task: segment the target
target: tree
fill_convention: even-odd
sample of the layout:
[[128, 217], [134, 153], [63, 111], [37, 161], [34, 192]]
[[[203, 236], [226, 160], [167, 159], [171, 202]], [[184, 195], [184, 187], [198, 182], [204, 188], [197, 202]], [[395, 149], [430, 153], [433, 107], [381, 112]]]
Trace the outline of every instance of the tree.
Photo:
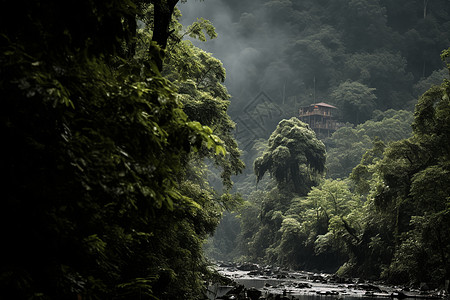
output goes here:
[[407, 72], [407, 60], [402, 56], [400, 52], [396, 52], [385, 50], [378, 50], [370, 53], [362, 52], [353, 53], [347, 57], [345, 64], [345, 74], [352, 80], [360, 83], [375, 89], [372, 93], [377, 97], [373, 99], [373, 108], [384, 111], [390, 108], [395, 109], [413, 109], [409, 102], [412, 98], [410, 90], [413, 78], [411, 74]]
[[[331, 1], [327, 3], [327, 12], [328, 18], [332, 19], [335, 28], [345, 33], [343, 41], [347, 46], [351, 52], [361, 50], [366, 51], [370, 51], [379, 47], [379, 43], [390, 46], [393, 41], [392, 35], [390, 29], [387, 25], [386, 9], [377, 1], [360, 0], [346, 1], [339, 1]], [[348, 17], [348, 13], [353, 17]]]
[[354, 128], [345, 126], [340, 128], [335, 132], [332, 135], [326, 142], [327, 146], [327, 159], [326, 163], [327, 173], [327, 177], [334, 178], [345, 178], [357, 164], [361, 157], [368, 148], [370, 148], [371, 138], [363, 133], [365, 133], [364, 131], [360, 131]]
[[352, 194], [346, 181], [326, 179], [319, 186], [313, 187], [306, 197], [297, 197], [291, 200], [290, 207], [284, 214], [283, 221], [279, 230], [281, 235], [276, 251], [278, 256], [278, 262], [291, 267], [306, 269], [318, 268], [333, 272], [347, 259], [350, 251], [347, 250], [347, 244], [351, 248], [358, 243], [359, 235], [359, 220], [361, 212], [361, 203], [357, 196]]
[[319, 222], [323, 222], [326, 227], [325, 232], [318, 232], [314, 240], [315, 254], [319, 255], [321, 254], [326, 257], [330, 255], [334, 257], [338, 254], [339, 260], [335, 259], [333, 266], [338, 267], [347, 259], [354, 257], [361, 241], [362, 225], [362, 200], [350, 190], [350, 186], [348, 181], [336, 180], [331, 180], [327, 179], [318, 187], [313, 188], [306, 199], [311, 205], [311, 212], [308, 214]]
[[448, 71], [446, 68], [443, 68], [439, 70], [435, 70], [430, 76], [426, 77], [423, 78], [416, 83], [415, 83], [413, 87], [414, 95], [417, 99], [428, 90], [431, 86], [436, 85], [440, 85], [442, 81], [447, 77]]
[[292, 37], [292, 42], [287, 44], [286, 54], [289, 56], [285, 58], [286, 65], [297, 65], [299, 69], [295, 71], [302, 80], [304, 85], [309, 88], [315, 88], [318, 90], [325, 90], [331, 82], [335, 82], [336, 78], [340, 78], [339, 64], [343, 58], [345, 52], [345, 48], [341, 40], [341, 34], [335, 30], [332, 26], [326, 25], [321, 25], [319, 31], [308, 32], [308, 36]]
[[314, 133], [307, 125], [296, 118], [281, 121], [270, 137], [268, 147], [261, 156], [256, 159], [254, 163], [255, 174], [257, 175], [257, 181], [261, 180], [265, 173], [268, 171], [277, 182], [280, 189], [286, 189], [294, 192], [300, 195], [305, 195], [309, 191], [311, 187], [317, 184], [320, 177], [325, 171], [325, 147], [323, 143], [317, 139]]
[[[295, 195], [306, 195], [313, 185], [318, 183], [324, 171], [325, 157], [325, 147], [315, 136], [314, 132], [307, 125], [296, 118], [281, 121], [269, 139], [268, 145], [261, 145], [259, 154], [254, 163], [257, 182], [261, 180], [266, 172], [270, 173], [275, 180], [277, 187], [273, 187], [274, 181], [268, 182], [263, 191], [256, 191], [250, 194], [249, 199], [254, 200], [240, 212], [242, 233], [239, 237], [239, 244], [246, 247], [240, 246], [242, 252], [248, 259], [295, 266], [300, 266], [299, 261], [295, 261], [291, 258], [299, 256], [295, 253], [298, 247], [290, 247], [299, 236], [295, 235], [300, 231], [294, 227], [296, 222], [289, 219], [286, 214], [290, 208]], [[259, 211], [258, 222], [253, 219], [242, 217], [252, 215]], [[304, 258], [309, 256], [305, 253]]]
[[[374, 204], [393, 220], [394, 225], [393, 240], [396, 250], [390, 268], [386, 271], [385, 276], [392, 279], [410, 280], [416, 282], [424, 279], [424, 274], [428, 277], [442, 283], [449, 275], [449, 254], [448, 227], [441, 222], [448, 222], [449, 206], [449, 189], [446, 183], [450, 180], [448, 168], [449, 155], [450, 151], [449, 145], [450, 127], [449, 112], [450, 106], [449, 97], [450, 87], [449, 80], [445, 79], [441, 86], [432, 86], [419, 100], [414, 115], [413, 129], [414, 137], [391, 144], [386, 150], [383, 158], [379, 163], [378, 170], [380, 179], [374, 190]], [[450, 51], [446, 50], [441, 54], [444, 61], [448, 59]], [[410, 266], [404, 259], [413, 259], [417, 262]], [[450, 69], [448, 62], [446, 67]]]
[[[204, 32], [212, 38], [217, 37], [212, 24], [206, 20], [200, 19], [184, 30], [180, 27], [178, 22], [174, 22], [174, 31], [171, 35], [177, 37], [170, 40], [168, 52], [165, 61], [165, 75], [177, 86], [180, 101], [183, 105], [183, 110], [191, 121], [195, 121], [211, 128], [214, 134], [220, 138], [226, 151], [226, 155], [222, 156], [216, 155], [209, 150], [199, 152], [197, 158], [202, 159], [206, 157], [212, 158], [214, 164], [223, 170], [221, 176], [225, 189], [229, 190], [232, 186], [231, 176], [239, 174], [244, 169], [244, 165], [240, 158], [241, 154], [233, 135], [235, 124], [227, 113], [228, 108], [230, 104], [228, 91], [223, 83], [226, 77], [226, 72], [221, 61], [197, 47], [193, 46], [192, 42], [181, 39], [186, 35], [197, 37], [201, 40], [206, 40]], [[174, 18], [179, 18], [180, 14], [177, 9]]]
[[370, 88], [363, 84], [356, 82], [347, 81], [342, 83], [332, 92], [331, 96], [338, 107], [340, 107], [342, 114], [342, 118], [345, 122], [349, 122], [353, 124], [358, 124], [362, 123], [371, 117], [372, 112], [375, 108], [375, 102], [377, 98], [374, 93], [375, 88]]
[[378, 111], [373, 111], [373, 118], [353, 128], [349, 127], [344, 127], [340, 128], [329, 138], [325, 142], [327, 146], [327, 176], [333, 178], [345, 178], [351, 173], [353, 168], [357, 166], [365, 152], [369, 150], [376, 139], [380, 139], [382, 142], [386, 143], [407, 138], [411, 136], [412, 132], [411, 124], [413, 119], [413, 113], [402, 110], [388, 110], [384, 112]]
[[[1, 32], [0, 37], [0, 91], [4, 109], [0, 114], [0, 131], [7, 142], [0, 167], [11, 176], [1, 183], [4, 201], [1, 216], [1, 234], [9, 245], [0, 265], [0, 284], [3, 295], [19, 299], [108, 298], [127, 299], [137, 297], [167, 299], [197, 299], [203, 290], [203, 275], [208, 273], [201, 249], [203, 239], [215, 229], [226, 198], [218, 196], [202, 184], [199, 173], [188, 182], [181, 180], [192, 170], [190, 157], [195, 151], [205, 153], [214, 160], [214, 155], [227, 155], [223, 141], [207, 126], [189, 118], [184, 111], [175, 85], [161, 74], [163, 57], [162, 51], [170, 33], [159, 21], [170, 25], [172, 14], [153, 13], [164, 5], [173, 5], [177, 1], [155, 1], [154, 6], [137, 1], [128, 1], [111, 9], [111, 3], [85, 1], [68, 3], [19, 1], [0, 9]], [[137, 44], [137, 18], [156, 31], [153, 41], [144, 45]], [[7, 21], [11, 17], [21, 24], [20, 28]], [[167, 19], [157, 21], [153, 17]]]

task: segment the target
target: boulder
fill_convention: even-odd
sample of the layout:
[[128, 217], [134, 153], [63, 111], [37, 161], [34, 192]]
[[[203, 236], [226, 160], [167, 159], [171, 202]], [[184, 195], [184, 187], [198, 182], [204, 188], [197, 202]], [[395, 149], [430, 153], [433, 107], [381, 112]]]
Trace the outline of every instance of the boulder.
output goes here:
[[255, 264], [250, 263], [247, 263], [237, 266], [237, 269], [243, 271], [254, 271], [259, 269], [259, 266]]
[[254, 288], [250, 288], [252, 289], [248, 289], [247, 292], [246, 291], [248, 297], [252, 300], [258, 300], [260, 297], [262, 293], [262, 292]]

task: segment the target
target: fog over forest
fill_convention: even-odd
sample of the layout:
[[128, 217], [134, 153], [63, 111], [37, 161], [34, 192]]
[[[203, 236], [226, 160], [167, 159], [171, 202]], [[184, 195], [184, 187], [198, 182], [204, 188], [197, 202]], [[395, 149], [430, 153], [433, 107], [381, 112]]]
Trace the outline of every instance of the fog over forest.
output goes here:
[[[0, 232], [4, 252], [0, 259], [0, 299], [111, 299], [216, 300], [219, 285], [237, 284], [220, 272], [220, 264], [245, 276], [268, 280], [279, 297], [288, 293], [275, 286], [296, 274], [290, 286], [298, 292], [288, 299], [299, 299], [300, 294], [344, 297], [360, 282], [384, 282], [395, 295], [369, 283], [357, 292], [387, 298], [413, 296], [449, 299], [450, 265], [450, 0], [155, 0], [97, 1], [15, 0], [0, 3], [0, 132], [2, 136], [1, 170], [6, 175], [0, 182]], [[274, 295], [236, 285], [223, 299], [274, 299]], [[337, 282], [350, 284], [337, 293]], [[312, 283], [321, 285], [322, 290], [313, 291]]]
[[[448, 19], [449, 3], [445, 1], [428, 2], [425, 13], [425, 3], [421, 1], [271, 1], [230, 1], [210, 0], [206, 1], [190, 1], [178, 4], [182, 14], [181, 23], [187, 25], [199, 18], [205, 18], [212, 22], [218, 34], [218, 38], [204, 42], [193, 41], [195, 45], [211, 53], [222, 61], [227, 73], [225, 84], [231, 96], [231, 103], [228, 112], [237, 125], [236, 134], [247, 167], [244, 173], [251, 175], [254, 156], [252, 149], [256, 140], [268, 138], [280, 120], [296, 116], [300, 107], [319, 102], [331, 103], [341, 109], [348, 105], [339, 101], [331, 94], [345, 81], [362, 83], [377, 98], [371, 103], [353, 101], [358, 108], [349, 108], [346, 112], [342, 110], [341, 121], [355, 124], [354, 116], [358, 113], [362, 116], [358, 124], [372, 117], [372, 112], [377, 110], [398, 109], [413, 110], [418, 97], [432, 84], [439, 84], [446, 72], [438, 54], [449, 44], [449, 36], [444, 33], [450, 30]], [[333, 165], [333, 159], [328, 159], [330, 174], [334, 172], [344, 175], [349, 173], [369, 145], [353, 154], [352, 162], [343, 167], [341, 162]], [[237, 182], [241, 181], [243, 177], [238, 177]]]
[[[213, 1], [204, 2], [190, 1], [179, 5], [182, 15], [181, 22], [186, 25], [198, 18], [204, 18], [210, 20], [215, 27], [218, 34], [218, 38], [204, 42], [194, 42], [197, 46], [211, 53], [222, 61], [227, 72], [227, 78], [225, 84], [232, 97], [229, 113], [244, 123], [248, 122], [251, 124], [240, 124], [245, 131], [247, 126], [255, 126], [254, 121], [259, 121], [263, 127], [268, 124], [270, 129], [263, 131], [256, 129], [254, 134], [267, 138], [278, 122], [285, 116], [292, 115], [293, 111], [283, 111], [280, 105], [272, 114], [263, 116], [261, 120], [254, 116], [254, 120], [248, 120], [248, 116], [244, 115], [242, 109], [247, 108], [248, 104], [259, 97], [262, 91], [276, 104], [280, 104], [290, 98], [291, 104], [300, 99], [292, 100], [299, 92], [309, 92], [309, 102], [314, 103], [314, 98], [310, 88], [306, 91], [304, 81], [312, 85], [314, 78], [301, 78], [296, 73], [299, 67], [289, 63], [289, 59], [284, 52], [292, 34], [286, 26], [275, 19], [270, 10], [264, 6], [264, 1]], [[286, 12], [281, 11], [280, 17]]]
[[[359, 243], [359, 251], [364, 251], [363, 240], [349, 241], [347, 235], [358, 231], [362, 238], [372, 230], [382, 236], [382, 226], [352, 220], [358, 209], [349, 205], [359, 197], [363, 200], [360, 204], [370, 211], [371, 199], [385, 197], [366, 186], [361, 191], [361, 170], [375, 165], [377, 160], [382, 158], [381, 151], [391, 142], [411, 138], [412, 132], [413, 112], [420, 96], [434, 84], [439, 85], [449, 74], [440, 56], [441, 51], [450, 45], [450, 1], [291, 1], [287, 0], [251, 1], [210, 0], [206, 1], [189, 1], [178, 6], [182, 14], [181, 23], [187, 25], [201, 17], [212, 21], [218, 34], [216, 39], [201, 42], [193, 40], [194, 44], [221, 60], [227, 72], [225, 84], [231, 96], [229, 114], [237, 124], [236, 136], [247, 167], [242, 175], [234, 178], [237, 189], [250, 204], [230, 215], [226, 213], [207, 249], [211, 256], [220, 259], [248, 259], [256, 261], [284, 262], [299, 268], [320, 267], [331, 270], [341, 265], [340, 274], [380, 274], [380, 265], [374, 267], [373, 260], [377, 257], [387, 265], [391, 264], [389, 279], [400, 271], [393, 266], [391, 258], [401, 252], [380, 253], [365, 258], [349, 249], [333, 252], [339, 247], [352, 247], [352, 243]], [[298, 116], [299, 108], [318, 102], [325, 102], [336, 106], [341, 127], [332, 136], [320, 136], [326, 147], [326, 179], [303, 200], [284, 194], [288, 189], [277, 176], [273, 162], [279, 154], [278, 147], [290, 146], [275, 143], [282, 126], [279, 121]], [[349, 215], [336, 214], [354, 221], [350, 226], [363, 226], [353, 232], [344, 230], [340, 239], [330, 238], [331, 230], [336, 230], [326, 211], [325, 223], [308, 221], [308, 201], [313, 201], [315, 194], [336, 192], [339, 186], [340, 192], [355, 200], [345, 200]], [[330, 260], [330, 253], [351, 253], [348, 260]], [[266, 163], [270, 163], [270, 176], [264, 176]], [[390, 244], [388, 237], [377, 246]], [[411, 218], [407, 216], [404, 220], [405, 230]], [[297, 196], [305, 197], [307, 193], [296, 191]], [[342, 244], [333, 250], [332, 241]], [[375, 218], [375, 211], [365, 212], [369, 215]], [[256, 219], [260, 220], [257, 226], [251, 224]], [[239, 222], [234, 214], [240, 215]], [[303, 206], [306, 212], [298, 209]]]
[[[446, 72], [439, 53], [450, 43], [448, 33], [450, 26], [448, 13], [450, 5], [447, 1], [267, 1], [260, 0], [240, 1], [210, 0], [206, 1], [187, 1], [178, 5], [182, 15], [180, 22], [186, 26], [200, 18], [210, 20], [216, 28], [219, 37], [205, 42], [193, 40], [194, 44], [221, 60], [227, 72], [225, 84], [231, 96], [231, 102], [228, 112], [237, 125], [236, 137], [242, 150], [249, 151], [258, 138], [267, 139], [280, 120], [298, 115], [298, 108], [318, 102], [326, 102], [341, 108], [341, 120], [356, 125], [371, 118], [374, 110], [384, 111], [388, 109], [402, 109], [413, 111], [418, 97], [432, 84], [439, 84]], [[373, 103], [358, 103], [359, 108], [344, 110], [348, 103], [341, 103], [332, 95], [345, 81], [362, 83], [376, 97]], [[347, 114], [356, 115], [358, 109], [362, 116], [357, 122]]]

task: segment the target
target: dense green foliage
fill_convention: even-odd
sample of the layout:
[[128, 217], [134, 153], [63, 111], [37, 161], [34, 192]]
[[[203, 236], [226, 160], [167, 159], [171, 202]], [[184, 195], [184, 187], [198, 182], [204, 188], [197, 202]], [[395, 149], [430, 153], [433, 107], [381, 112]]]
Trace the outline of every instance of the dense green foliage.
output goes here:
[[[434, 287], [442, 286], [449, 277], [448, 204], [450, 192], [448, 188], [448, 69], [439, 57], [440, 51], [450, 45], [450, 3], [446, 0], [421, 1], [349, 0], [292, 1], [288, 0], [248, 1], [218, 0], [213, 10], [205, 9], [207, 15], [226, 36], [203, 46], [221, 58], [230, 75], [226, 85], [234, 98], [229, 112], [238, 124], [239, 141], [245, 148], [243, 160], [249, 165], [255, 162], [256, 174], [249, 168], [236, 181], [236, 186], [246, 200], [242, 208], [220, 225], [214, 243], [214, 253], [220, 255], [220, 245], [227, 244], [227, 254], [220, 257], [309, 269], [335, 271], [340, 275], [389, 280], [398, 283], [410, 283], [414, 285], [425, 282]], [[290, 179], [289, 164], [293, 151], [280, 144], [271, 143], [269, 138], [281, 120], [297, 116], [298, 108], [317, 102], [325, 102], [337, 106], [344, 126], [322, 142], [326, 145], [326, 177], [315, 187], [304, 185], [300, 195], [292, 192], [294, 188], [282, 188]], [[260, 178], [266, 172], [274, 176]], [[448, 62], [447, 50], [443, 58]], [[240, 232], [232, 238], [238, 227]], [[262, 90], [267, 97], [260, 97]]]
[[321, 141], [316, 138], [314, 133], [307, 125], [296, 118], [281, 121], [269, 139], [267, 149], [255, 160], [254, 167], [258, 182], [267, 171], [275, 179], [278, 184], [278, 189], [294, 192], [301, 195], [305, 195], [311, 187], [317, 184], [325, 169], [325, 147]]
[[[435, 278], [441, 280], [450, 278], [450, 242], [449, 238], [450, 194], [449, 183], [450, 139], [450, 102], [449, 98], [450, 88], [449, 78], [445, 80], [440, 86], [434, 86], [422, 95], [417, 104], [414, 116], [413, 128], [414, 134], [411, 138], [394, 143], [385, 151], [383, 159], [379, 163], [378, 169], [380, 180], [375, 187], [373, 193], [374, 204], [393, 219], [395, 249], [392, 262], [385, 275], [394, 278], [406, 278], [412, 280], [425, 280], [429, 278]], [[450, 57], [450, 49], [443, 52], [442, 59], [447, 62]], [[450, 63], [446, 64], [450, 72]]]
[[[264, 187], [262, 191], [249, 192], [247, 201], [241, 209], [240, 217], [242, 221], [239, 236], [239, 240], [235, 242], [237, 248], [236, 252], [248, 259], [260, 262], [274, 262], [282, 264], [293, 264], [292, 257], [305, 257], [301, 248], [289, 249], [291, 256], [287, 258], [281, 254], [287, 246], [285, 240], [280, 237], [285, 237], [294, 243], [302, 243], [294, 240], [288, 232], [283, 234], [288, 225], [286, 217], [290, 215], [300, 196], [305, 196], [311, 188], [319, 183], [325, 171], [325, 145], [317, 139], [314, 133], [307, 125], [296, 118], [280, 121], [268, 141], [267, 147], [260, 146], [260, 156], [256, 158], [254, 166], [257, 183], [269, 172], [273, 182]], [[295, 262], [299, 267], [304, 263], [300, 258]], [[306, 249], [311, 246], [306, 244]], [[260, 222], [254, 222], [256, 218]]]
[[340, 84], [330, 95], [334, 102], [340, 109], [342, 115], [341, 118], [353, 124], [359, 124], [369, 119], [375, 106], [375, 101], [377, 98], [374, 93], [375, 88], [370, 88], [365, 85], [358, 82], [351, 82], [347, 81]]
[[[432, 288], [443, 288], [449, 277], [450, 257], [450, 233], [448, 228], [450, 211], [449, 168], [450, 82], [448, 76], [440, 86], [433, 86], [419, 98], [413, 117], [409, 112], [390, 110], [376, 113], [373, 119], [354, 127], [344, 127], [335, 132], [332, 137], [326, 140], [329, 150], [329, 168], [334, 170], [332, 178], [322, 179], [317, 186], [305, 186], [307, 193], [294, 194], [287, 189], [280, 189], [279, 182], [285, 180], [286, 176], [273, 175], [276, 185], [268, 183], [265, 189], [252, 192], [240, 212], [240, 231], [236, 241], [235, 259], [274, 264], [287, 267], [335, 272], [340, 276], [359, 277], [374, 279], [384, 279], [393, 283], [408, 283], [417, 287], [425, 281]], [[254, 161], [257, 175], [264, 156], [278, 154], [277, 147], [273, 147], [274, 136], [270, 137], [265, 153]], [[450, 56], [450, 49], [442, 52], [442, 59], [448, 63]], [[298, 149], [306, 142], [297, 136]], [[285, 155], [283, 162], [289, 161]], [[281, 134], [280, 129], [273, 133]]]
[[[229, 113], [242, 129], [240, 140], [245, 146], [246, 139], [262, 138], [267, 139], [281, 120], [297, 116], [299, 107], [321, 102], [332, 104], [343, 110], [344, 122], [350, 122], [356, 125], [372, 117], [372, 112], [376, 110], [384, 111], [388, 109], [412, 111], [418, 97], [430, 87], [420, 84], [426, 81], [437, 84], [444, 78], [433, 73], [438, 70], [442, 70], [444, 66], [439, 58], [440, 51], [450, 45], [450, 6], [448, 0], [398, 0], [394, 1], [382, 0], [263, 0], [259, 1], [217, 0], [213, 4], [190, 2], [181, 9], [190, 15], [201, 14], [213, 22], [221, 34], [219, 39], [201, 45], [222, 60], [228, 72], [227, 86], [233, 98]], [[270, 103], [259, 103], [273, 109], [267, 113], [260, 106], [248, 104], [256, 99], [262, 90], [270, 97]], [[350, 97], [344, 101], [345, 108], [331, 95], [337, 90], [345, 91]], [[368, 93], [369, 97], [358, 100], [360, 96]], [[354, 107], [358, 102], [365, 106]], [[360, 112], [358, 118], [352, 111]]]
[[[177, 20], [176, 1], [130, 1], [117, 3], [84, 1], [57, 2], [53, 1], [17, 1], [1, 5], [0, 14], [0, 90], [3, 107], [0, 114], [0, 129], [4, 142], [1, 166], [6, 175], [1, 184], [2, 194], [1, 227], [4, 249], [0, 265], [0, 284], [3, 297], [18, 299], [126, 299], [138, 297], [142, 299], [202, 299], [205, 278], [209, 273], [202, 251], [203, 240], [215, 229], [224, 207], [230, 206], [233, 197], [213, 190], [206, 181], [203, 159], [211, 159], [223, 170], [222, 179], [226, 191], [231, 187], [231, 175], [239, 172], [243, 167], [236, 144], [231, 134], [234, 125], [226, 114], [229, 95], [222, 84], [225, 74], [220, 62], [181, 39], [184, 32]], [[214, 38], [214, 30], [205, 20], [185, 30], [192, 36], [203, 37], [205, 32]], [[188, 73], [181, 73], [180, 68], [186, 57], [192, 62]], [[202, 106], [209, 106], [211, 113], [196, 117]]]
[[[185, 28], [179, 22], [178, 0], [129, 0], [115, 3], [85, 1], [69, 2], [19, 0], [0, 6], [0, 95], [3, 106], [0, 115], [0, 131], [5, 139], [0, 167], [8, 175], [2, 181], [1, 233], [6, 245], [0, 263], [0, 285], [3, 298], [12, 295], [16, 299], [201, 299], [211, 273], [202, 248], [205, 241], [215, 230], [225, 210], [229, 210], [206, 249], [210, 255], [227, 259], [245, 260], [302, 269], [336, 271], [338, 275], [382, 279], [398, 283], [432, 282], [437, 288], [450, 278], [450, 136], [450, 49], [437, 54], [449, 45], [450, 11], [449, 1], [319, 0], [218, 1], [226, 7], [232, 7], [230, 31], [234, 38], [222, 49], [230, 55], [224, 61], [232, 75], [227, 84], [235, 98], [232, 107], [225, 83], [226, 73], [221, 61], [184, 38], [204, 41], [217, 35], [211, 22], [201, 18]], [[339, 107], [341, 120], [346, 124], [322, 142], [307, 125], [295, 118], [298, 107], [322, 100]], [[246, 146], [244, 159], [250, 167], [242, 177], [236, 177], [244, 168], [229, 109], [241, 126], [239, 142]], [[233, 180], [238, 181], [237, 189], [245, 198], [232, 193]]]
[[345, 178], [351, 173], [352, 169], [358, 165], [365, 152], [372, 148], [372, 141], [377, 138], [387, 143], [410, 137], [412, 133], [411, 124], [413, 120], [413, 113], [402, 110], [396, 111], [391, 109], [384, 112], [378, 111], [374, 111], [374, 117], [367, 121], [354, 127], [348, 125], [340, 128], [324, 141], [327, 146], [327, 159], [326, 164], [327, 172], [327, 176], [333, 178]]

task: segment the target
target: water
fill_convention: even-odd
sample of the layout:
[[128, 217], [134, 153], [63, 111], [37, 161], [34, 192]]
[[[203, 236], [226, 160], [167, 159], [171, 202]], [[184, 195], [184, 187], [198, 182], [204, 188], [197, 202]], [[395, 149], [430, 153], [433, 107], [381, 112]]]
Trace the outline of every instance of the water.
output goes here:
[[[303, 280], [289, 279], [280, 280], [282, 279], [250, 278], [237, 278], [233, 280], [245, 286], [247, 289], [254, 288], [260, 290], [267, 299], [268, 294], [281, 295], [285, 295], [289, 297], [295, 297], [295, 299], [306, 300], [317, 300], [322, 299], [326, 300], [341, 299], [361, 299], [362, 297], [366, 300], [370, 300], [386, 298], [390, 298], [390, 293], [386, 291], [387, 292], [375, 293], [376, 297], [365, 293], [368, 291], [353, 289], [340, 285], [309, 282]], [[298, 287], [309, 284], [312, 287]]]
[[280, 279], [275, 276], [249, 275], [249, 271], [241, 271], [234, 269], [229, 269], [223, 268], [218, 271], [223, 275], [244, 286], [248, 289], [254, 288], [262, 291], [262, 296], [269, 300], [269, 294], [276, 295], [284, 295], [290, 299], [309, 300], [326, 300], [359, 299], [364, 298], [364, 300], [380, 300], [390, 298], [394, 290], [392, 287], [378, 285], [374, 286], [375, 290], [369, 290], [367, 284], [363, 289], [361, 285], [353, 284], [328, 283], [318, 280], [313, 280], [310, 278], [321, 278], [327, 275], [314, 274], [306, 272], [289, 272]]

